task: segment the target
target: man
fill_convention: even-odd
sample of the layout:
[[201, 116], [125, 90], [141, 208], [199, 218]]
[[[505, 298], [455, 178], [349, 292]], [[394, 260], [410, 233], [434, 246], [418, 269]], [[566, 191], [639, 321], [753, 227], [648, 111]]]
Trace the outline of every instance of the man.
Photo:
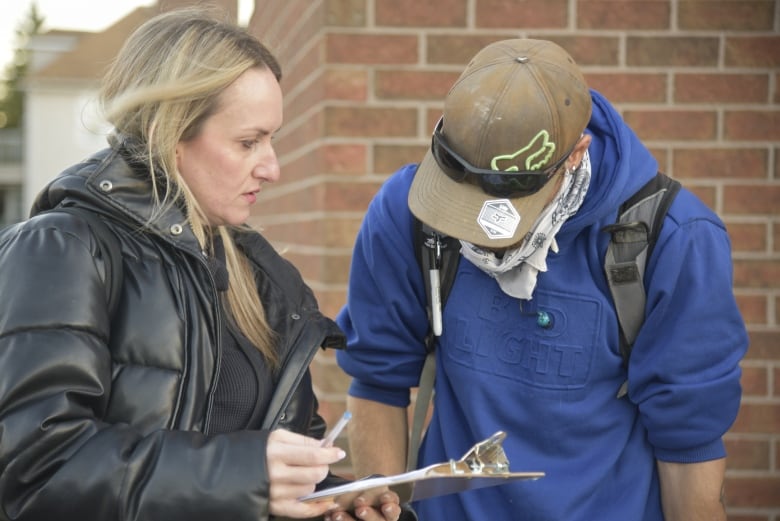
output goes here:
[[[625, 520], [725, 520], [722, 492], [725, 464], [723, 436], [736, 417], [741, 395], [739, 362], [747, 347], [746, 333], [732, 294], [730, 243], [722, 222], [687, 190], [681, 190], [670, 208], [645, 273], [647, 310], [626, 369], [622, 363], [617, 317], [602, 265], [610, 235], [601, 229], [615, 221], [619, 206], [657, 173], [657, 162], [602, 95], [589, 90], [572, 57], [552, 42], [522, 39], [496, 42], [477, 53], [448, 94], [428, 152], [419, 165], [404, 166], [387, 181], [371, 203], [356, 242], [346, 305], [337, 320], [348, 336], [348, 348], [337, 355], [340, 366], [353, 377], [347, 404], [354, 417], [348, 436], [357, 474], [392, 474], [404, 471], [409, 390], [417, 385], [426, 353], [424, 342], [428, 326], [424, 280], [417, 263], [413, 236], [414, 216], [444, 234], [460, 239], [462, 257], [443, 315], [443, 331], [436, 345], [436, 382], [433, 414], [419, 453], [419, 467], [460, 457], [470, 446], [500, 430], [507, 432], [504, 448], [512, 471], [545, 471], [546, 477], [419, 501], [414, 507], [424, 521]], [[628, 375], [628, 395], [615, 397]]]

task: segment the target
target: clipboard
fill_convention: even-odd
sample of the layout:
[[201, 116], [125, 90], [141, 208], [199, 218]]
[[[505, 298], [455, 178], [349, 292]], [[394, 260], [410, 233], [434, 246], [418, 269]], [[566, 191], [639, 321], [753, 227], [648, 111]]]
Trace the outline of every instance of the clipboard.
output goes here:
[[374, 505], [379, 504], [379, 497], [389, 489], [398, 494], [401, 503], [465, 491], [500, 485], [517, 480], [535, 480], [545, 476], [545, 472], [510, 472], [509, 463], [502, 446], [506, 434], [501, 430], [490, 437], [476, 444], [459, 459], [392, 476], [370, 477], [342, 485], [318, 491], [300, 498], [304, 502], [333, 501], [346, 510], [351, 508], [355, 499], [361, 495]]

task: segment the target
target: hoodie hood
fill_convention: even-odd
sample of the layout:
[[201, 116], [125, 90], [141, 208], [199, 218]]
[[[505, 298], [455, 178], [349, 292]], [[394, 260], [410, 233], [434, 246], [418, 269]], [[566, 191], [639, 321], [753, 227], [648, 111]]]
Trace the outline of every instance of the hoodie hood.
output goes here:
[[582, 205], [577, 213], [566, 222], [558, 235], [559, 240], [575, 234], [586, 227], [608, 219], [614, 219], [619, 206], [654, 176], [658, 170], [657, 161], [607, 100], [597, 92], [591, 90], [593, 109], [591, 119], [585, 132], [592, 136], [592, 142], [588, 149], [592, 168], [590, 185]]

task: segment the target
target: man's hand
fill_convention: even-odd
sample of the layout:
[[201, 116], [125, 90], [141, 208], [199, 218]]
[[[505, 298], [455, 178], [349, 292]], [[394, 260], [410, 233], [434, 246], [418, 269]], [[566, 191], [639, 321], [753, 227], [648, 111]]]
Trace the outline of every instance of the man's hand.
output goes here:
[[348, 513], [343, 511], [337, 511], [329, 513], [325, 517], [325, 521], [354, 521], [358, 520], [367, 521], [397, 521], [401, 513], [401, 508], [399, 502], [399, 497], [393, 491], [388, 491], [379, 496], [379, 504], [376, 506], [370, 506], [374, 502], [363, 496], [356, 498], [354, 502], [354, 517]]

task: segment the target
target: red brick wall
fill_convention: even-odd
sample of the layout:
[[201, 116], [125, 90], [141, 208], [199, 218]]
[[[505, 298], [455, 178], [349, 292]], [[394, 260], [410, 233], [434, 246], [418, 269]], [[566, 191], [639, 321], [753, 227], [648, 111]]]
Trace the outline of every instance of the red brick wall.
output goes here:
[[[731, 521], [780, 521], [780, 171], [780, 4], [772, 0], [405, 0], [257, 0], [251, 29], [275, 50], [285, 70], [285, 123], [276, 143], [283, 166], [283, 180], [266, 192], [254, 221], [302, 272], [314, 289], [325, 312], [333, 317], [344, 301], [352, 242], [367, 204], [381, 182], [402, 163], [420, 160], [448, 89], [469, 58], [487, 42], [510, 37], [550, 38], [566, 47], [582, 67], [591, 85], [606, 94], [656, 155], [662, 168], [692, 189], [724, 219], [733, 240], [736, 294], [749, 329], [751, 345], [744, 363], [742, 411], [727, 438], [729, 452], [726, 495]], [[314, 360], [315, 381], [326, 418], [332, 422], [343, 409], [347, 381], [329, 353]]]

